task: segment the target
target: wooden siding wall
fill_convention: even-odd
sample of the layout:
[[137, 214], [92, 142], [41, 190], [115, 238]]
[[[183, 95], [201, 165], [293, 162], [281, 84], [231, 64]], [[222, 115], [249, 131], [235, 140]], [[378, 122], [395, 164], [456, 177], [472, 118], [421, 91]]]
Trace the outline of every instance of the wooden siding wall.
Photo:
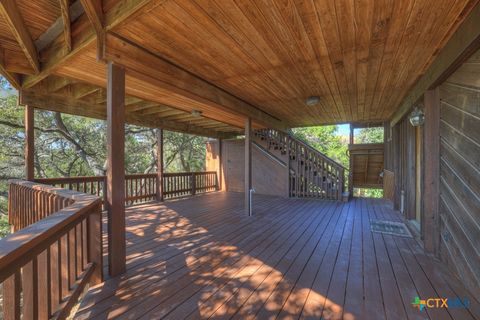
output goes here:
[[393, 194], [394, 207], [399, 210], [401, 207], [401, 198], [402, 190], [404, 193], [404, 216], [408, 219], [415, 219], [415, 205], [416, 201], [415, 186], [415, 175], [416, 171], [415, 156], [415, 128], [410, 124], [407, 116], [394, 126], [391, 131], [391, 141], [387, 142], [386, 151], [386, 164], [385, 168], [394, 172], [394, 196]]
[[440, 195], [439, 211], [440, 217], [440, 256], [460, 277], [473, 294], [480, 296], [480, 51], [478, 51], [440, 86]]
[[[258, 145], [252, 146], [252, 183], [256, 193], [261, 194], [283, 196], [287, 197], [288, 191], [285, 181], [287, 180], [287, 171], [285, 166], [265, 153], [267, 151], [260, 151]], [[225, 186], [224, 190], [236, 192], [244, 192], [244, 140], [222, 140], [222, 152], [221, 157], [223, 177]], [[216, 164], [212, 160], [216, 157], [208, 153], [217, 149], [215, 148], [207, 148], [207, 169]]]

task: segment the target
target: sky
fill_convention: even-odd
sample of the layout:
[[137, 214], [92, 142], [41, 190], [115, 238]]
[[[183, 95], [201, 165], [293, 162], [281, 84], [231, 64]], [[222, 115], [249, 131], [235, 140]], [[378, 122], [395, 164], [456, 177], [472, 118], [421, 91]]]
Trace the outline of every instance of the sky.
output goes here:
[[337, 125], [338, 130], [337, 133], [340, 136], [348, 136], [350, 133], [349, 124], [340, 124], [342, 125]]

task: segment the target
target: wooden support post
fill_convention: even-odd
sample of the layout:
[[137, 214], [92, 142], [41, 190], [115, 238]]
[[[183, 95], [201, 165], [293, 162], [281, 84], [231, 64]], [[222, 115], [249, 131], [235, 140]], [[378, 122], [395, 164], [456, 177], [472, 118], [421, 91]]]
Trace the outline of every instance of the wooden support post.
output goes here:
[[285, 147], [286, 153], [286, 196], [287, 198], [293, 196], [291, 192], [291, 188], [290, 167], [291, 158], [290, 153], [291, 152], [290, 147], [290, 136], [288, 133], [285, 138], [286, 144], [286, 149]]
[[126, 268], [125, 218], [125, 169], [124, 165], [125, 129], [125, 107], [124, 103], [125, 97], [125, 73], [123, 68], [108, 61], [107, 68], [107, 146], [107, 161], [108, 165], [107, 172], [107, 196], [108, 218], [109, 272], [111, 276], [116, 276], [125, 272]]
[[438, 249], [440, 236], [439, 219], [439, 191], [440, 169], [440, 96], [438, 87], [434, 89], [427, 91], [424, 95], [425, 116], [424, 135], [424, 144], [425, 148], [424, 161], [424, 201], [422, 225], [422, 232], [424, 243], [424, 248], [428, 251], [438, 255]]
[[26, 141], [25, 148], [25, 170], [26, 180], [33, 181], [34, 177], [34, 107], [29, 105], [25, 105], [25, 143]]
[[252, 216], [252, 201], [251, 197], [252, 181], [252, 170], [251, 166], [252, 158], [251, 151], [252, 153], [251, 132], [251, 118], [246, 118], [245, 125], [245, 212], [248, 216]]
[[192, 196], [196, 194], [196, 175], [193, 171], [191, 175], [191, 194]]
[[223, 141], [219, 137], [218, 142], [218, 156], [217, 154], [218, 159], [217, 166], [216, 189], [217, 191], [222, 190], [223, 190], [223, 186], [222, 181], [223, 176], [222, 151], [222, 147]]
[[[348, 188], [349, 198], [353, 197], [353, 159], [351, 154], [349, 154], [349, 165], [348, 184]], [[354, 143], [354, 128], [351, 123], [349, 126], [350, 128], [350, 137], [349, 141], [350, 145], [353, 145]]]
[[162, 201], [164, 200], [163, 179], [164, 168], [163, 163], [163, 129], [158, 128], [156, 133], [157, 139], [157, 186], [156, 195], [157, 201]]

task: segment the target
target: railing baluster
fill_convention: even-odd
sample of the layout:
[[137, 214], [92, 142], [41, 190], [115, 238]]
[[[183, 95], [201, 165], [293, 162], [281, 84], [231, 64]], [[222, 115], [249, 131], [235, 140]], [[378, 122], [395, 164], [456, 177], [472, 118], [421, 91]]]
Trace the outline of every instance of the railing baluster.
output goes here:
[[66, 234], [60, 238], [60, 261], [61, 283], [61, 299], [63, 299], [67, 297], [70, 289], [68, 272], [68, 265], [69, 261], [68, 256], [69, 258], [68, 251], [68, 235]]
[[38, 278], [37, 259], [35, 256], [32, 261], [28, 262], [23, 268], [22, 273], [22, 279], [23, 301], [23, 319], [38, 319]]
[[38, 281], [38, 319], [50, 319], [50, 308], [51, 298], [50, 291], [51, 293], [50, 285], [51, 285], [49, 272], [50, 268], [50, 261], [48, 251], [47, 249], [38, 255], [37, 259]]
[[21, 311], [20, 307], [21, 303], [21, 275], [19, 271], [18, 271], [4, 281], [3, 286], [3, 312], [4, 320], [20, 320], [21, 316]]
[[59, 248], [60, 242], [56, 241], [49, 247], [50, 253], [50, 278], [51, 284], [50, 288], [51, 292], [51, 305], [50, 307], [53, 314], [59, 306], [61, 300], [60, 297], [61, 287], [60, 289], [61, 279], [60, 267]]

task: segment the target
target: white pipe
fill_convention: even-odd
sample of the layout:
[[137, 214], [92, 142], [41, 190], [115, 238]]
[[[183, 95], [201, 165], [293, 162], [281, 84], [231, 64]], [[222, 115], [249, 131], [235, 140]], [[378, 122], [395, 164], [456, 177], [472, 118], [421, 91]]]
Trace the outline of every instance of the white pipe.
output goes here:
[[253, 188], [252, 187], [249, 191], [250, 193], [249, 198], [249, 202], [248, 215], [250, 216], [254, 215], [252, 213], [253, 202], [252, 204], [253, 193], [255, 193], [255, 189]]
[[404, 213], [404, 208], [405, 194], [404, 190], [401, 190], [400, 208], [400, 211], [403, 215]]

